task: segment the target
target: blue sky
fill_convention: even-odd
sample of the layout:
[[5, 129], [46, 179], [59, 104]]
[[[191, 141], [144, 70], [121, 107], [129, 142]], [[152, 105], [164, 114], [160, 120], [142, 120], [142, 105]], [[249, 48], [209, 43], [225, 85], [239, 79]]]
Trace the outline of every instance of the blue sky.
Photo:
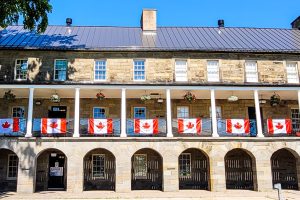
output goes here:
[[300, 15], [300, 0], [49, 0], [53, 7], [53, 11], [49, 16], [49, 25], [58, 25], [65, 24], [65, 19], [69, 17], [73, 18], [73, 25], [119, 26], [139, 26], [139, 22], [141, 14], [143, 8], [156, 8], [158, 12], [158, 26], [216, 26], [218, 19], [225, 19], [225, 26], [234, 27], [267, 27], [290, 28], [290, 24], [296, 17]]

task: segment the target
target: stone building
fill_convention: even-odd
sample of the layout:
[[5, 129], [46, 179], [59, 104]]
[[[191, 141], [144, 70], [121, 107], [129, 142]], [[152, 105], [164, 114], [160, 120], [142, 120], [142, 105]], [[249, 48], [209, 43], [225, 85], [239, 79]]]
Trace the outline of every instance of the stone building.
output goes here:
[[300, 109], [299, 65], [300, 61], [300, 40], [299, 19], [294, 21], [292, 29], [248, 28], [234, 28], [224, 27], [224, 21], [219, 20], [218, 27], [156, 27], [156, 10], [143, 10], [140, 27], [105, 27], [73, 26], [69, 18], [67, 26], [49, 26], [44, 34], [38, 34], [25, 30], [20, 26], [10, 26], [0, 31], [0, 191], [32, 192], [50, 190], [64, 190], [74, 192], [89, 190], [110, 190], [118, 192], [128, 192], [132, 190], [151, 190], [174, 191], [187, 189], [198, 190], [223, 191], [227, 189], [243, 189], [259, 191], [272, 190], [274, 183], [280, 183], [284, 189], [299, 190], [300, 170]]

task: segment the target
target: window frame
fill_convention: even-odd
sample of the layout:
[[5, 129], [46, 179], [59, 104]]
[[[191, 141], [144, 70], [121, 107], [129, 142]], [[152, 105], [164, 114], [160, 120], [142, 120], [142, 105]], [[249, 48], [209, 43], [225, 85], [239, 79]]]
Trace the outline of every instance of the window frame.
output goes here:
[[[133, 169], [134, 167], [134, 178], [137, 179], [147, 179], [148, 171], [148, 158], [147, 154], [134, 154], [134, 161], [133, 159], [134, 164]], [[142, 176], [137, 176], [136, 167], [136, 157], [138, 157], [139, 156], [144, 156], [146, 158], [145, 161], [145, 174], [140, 175]], [[144, 173], [140, 171], [139, 171], [139, 173]]]
[[[92, 178], [95, 179], [105, 179], [105, 173], [106, 175], [105, 171], [106, 167], [105, 169], [105, 154], [92, 154]], [[94, 156], [99, 156], [103, 157], [103, 176], [99, 176], [99, 177], [94, 176]], [[101, 166], [100, 167], [101, 169]]]
[[[56, 81], [61, 81], [62, 82], [67, 80], [68, 78], [68, 59], [55, 59], [54, 62], [54, 71], [53, 80]], [[63, 61], [61, 60], [66, 61], [67, 65], [66, 66], [66, 75], [65, 80], [56, 79], [55, 77], [56, 75], [56, 62], [59, 61]]]
[[[107, 119], [107, 108], [105, 107], [93, 107], [93, 118], [96, 119]], [[105, 113], [104, 112], [105, 118], [95, 118], [95, 109], [98, 109], [96, 108], [103, 109], [104, 109]]]
[[[17, 180], [19, 167], [19, 159], [17, 155], [15, 154], [8, 154], [7, 167], [7, 172], [6, 179], [9, 180]], [[10, 168], [11, 168], [9, 164], [10, 164], [10, 158], [11, 156], [15, 156], [17, 159], [17, 166], [13, 166], [11, 167], [16, 167], [16, 177], [9, 177]]]
[[[299, 75], [299, 71], [298, 62], [296, 61], [286, 61], [285, 64], [286, 78], [287, 83], [292, 84], [299, 84], [300, 79]], [[297, 82], [290, 82], [288, 76], [289, 72], [288, 74], [288, 70], [287, 65], [289, 64], [292, 63], [296, 65], [296, 72], [297, 78]]]
[[[188, 80], [188, 60], [184, 59], [175, 59], [175, 70], [174, 69], [175, 73], [175, 81], [178, 82], [187, 82]], [[178, 62], [182, 61], [180, 62], [184, 61], [186, 65], [185, 66], [185, 79], [183, 80], [178, 80], [177, 75], [177, 71], [178, 71], [176, 66], [178, 66], [176, 63]]]
[[[147, 108], [146, 107], [138, 106], [137, 107], [133, 107], [133, 118], [136, 119], [147, 119]], [[141, 108], [144, 109], [145, 113], [145, 118], [136, 118], [135, 115], [135, 110], [136, 108], [139, 109]]]
[[[182, 105], [176, 107], [176, 114], [177, 120], [179, 118], [188, 119], [190, 116], [190, 107], [188, 106], [180, 106]], [[179, 108], [187, 108], [188, 112], [188, 116], [186, 117], [179, 117], [178, 115], [179, 111], [178, 113]]]
[[[134, 59], [133, 62], [133, 81], [138, 82], [145, 82], [146, 80], [146, 60], [144, 59]], [[144, 79], [135, 79], [135, 62], [139, 62], [140, 61], [144, 62]]]
[[[14, 74], [14, 80], [19, 81], [26, 81], [28, 78], [28, 66], [29, 66], [28, 62], [28, 58], [18, 58], [16, 59], [15, 59]], [[20, 61], [24, 60], [22, 61], [26, 60], [27, 62], [27, 63], [26, 78], [24, 79], [17, 78], [17, 61], [20, 60]]]
[[[244, 68], [245, 70], [245, 82], [248, 83], [258, 83], [259, 81], [258, 66], [258, 64], [256, 60], [245, 60]], [[256, 76], [256, 81], [248, 81], [247, 78], [247, 63], [255, 63], [255, 67], [256, 71], [255, 70]]]
[[[179, 156], [179, 177], [182, 178], [188, 178], [192, 176], [192, 158], [191, 153], [181, 153]], [[181, 172], [180, 166], [181, 164], [180, 159], [182, 155], [188, 155], [189, 157], [189, 171], [190, 173], [186, 175], [183, 175]]]
[[[99, 60], [94, 60], [94, 81], [97, 82], [103, 82], [107, 81], [107, 60], [103, 59], [99, 59]], [[96, 79], [96, 63], [99, 61], [101, 62], [102, 60], [105, 64], [105, 75], [105, 79]], [[98, 70], [100, 71], [104, 71], [104, 70]]]
[[[206, 73], [207, 77], [207, 82], [220, 82], [221, 81], [220, 72], [220, 61], [218, 60], [207, 60], [206, 71], [207, 69], [207, 75]], [[218, 80], [213, 80], [215, 81], [209, 80], [209, 69], [208, 71], [209, 62], [217, 62], [218, 66], [217, 64], [218, 68], [217, 66], [218, 71], [217, 69]]]
[[298, 114], [300, 117], [300, 109], [296, 107], [291, 107], [290, 109], [290, 113], [292, 124], [292, 129], [295, 130], [296, 128], [297, 133], [299, 129], [299, 133], [300, 131], [300, 124], [298, 130], [297, 131], [297, 127], [295, 128], [294, 127], [294, 123], [292, 122], [297, 120], [298, 121], [299, 120], [300, 122], [300, 118], [296, 119], [298, 118], [293, 118], [293, 114], [296, 114], [292, 112], [294, 111], [292, 110], [298, 110]]
[[[12, 118], [26, 118], [25, 113], [25, 107], [23, 106], [13, 106], [11, 109], [11, 114]], [[24, 116], [22, 117], [14, 117], [14, 108], [19, 108], [23, 109], [24, 113]]]

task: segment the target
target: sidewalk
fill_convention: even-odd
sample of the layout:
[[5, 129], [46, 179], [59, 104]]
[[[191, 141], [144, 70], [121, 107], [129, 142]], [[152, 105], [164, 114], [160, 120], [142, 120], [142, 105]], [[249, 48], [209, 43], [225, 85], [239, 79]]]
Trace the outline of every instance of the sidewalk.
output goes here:
[[[267, 192], [269, 193], [261, 192], [250, 191], [240, 190], [229, 190], [225, 192], [212, 192], [206, 191], [184, 190], [186, 191], [172, 192], [150, 191], [134, 191], [127, 193], [120, 193], [110, 192], [90, 191], [79, 193], [57, 192], [43, 192], [31, 194], [24, 194], [10, 193], [0, 194], [0, 199], [16, 200], [20, 199], [35, 200], [53, 200], [62, 199], [71, 200], [86, 199], [90, 200], [99, 199], [141, 199], [145, 200], [168, 199], [181, 200], [179, 199], [219, 200], [278, 200], [277, 191]], [[286, 200], [300, 200], [300, 191], [291, 191], [287, 190], [283, 192], [283, 194]]]

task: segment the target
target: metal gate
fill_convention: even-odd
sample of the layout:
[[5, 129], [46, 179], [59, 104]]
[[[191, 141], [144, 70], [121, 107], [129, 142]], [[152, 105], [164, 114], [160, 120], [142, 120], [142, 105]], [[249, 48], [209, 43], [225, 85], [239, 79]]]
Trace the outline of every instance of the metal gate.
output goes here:
[[179, 163], [179, 189], [201, 189], [208, 190], [209, 188], [209, 165], [208, 158], [200, 151], [196, 149], [188, 149], [181, 154], [178, 161]]
[[236, 149], [227, 153], [225, 157], [225, 161], [226, 183], [226, 188], [229, 189], [239, 189], [254, 190], [253, 178], [252, 161], [251, 157], [245, 152], [242, 150]]
[[273, 185], [277, 183], [281, 183], [282, 189], [287, 189], [298, 190], [298, 182], [297, 175], [296, 160], [292, 153], [285, 149], [281, 149], [274, 153], [271, 158], [272, 170], [272, 175]]
[[132, 171], [131, 186], [132, 190], [162, 190], [162, 179], [163, 175], [162, 170], [162, 159], [160, 155], [156, 152], [154, 150], [148, 149], [143, 149], [138, 151], [133, 155], [131, 160], [132, 164]]

